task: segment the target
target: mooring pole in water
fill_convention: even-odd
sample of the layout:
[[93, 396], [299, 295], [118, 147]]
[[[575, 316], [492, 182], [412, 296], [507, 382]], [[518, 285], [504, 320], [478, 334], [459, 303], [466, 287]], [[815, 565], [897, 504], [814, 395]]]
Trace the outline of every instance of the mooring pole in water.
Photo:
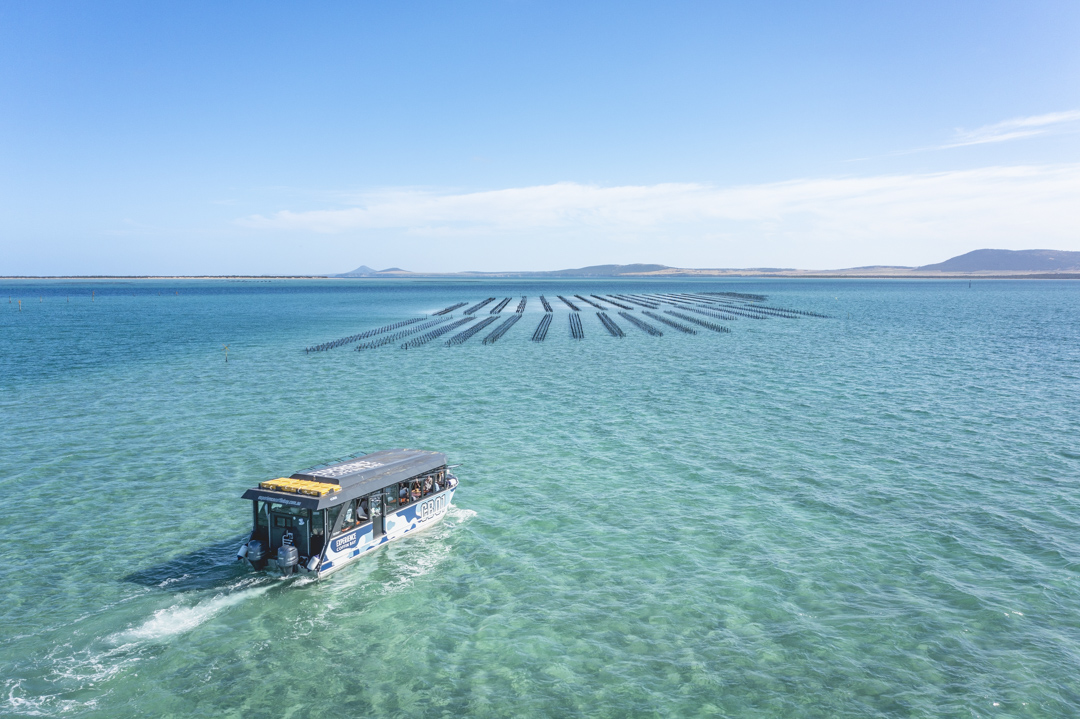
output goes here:
[[223, 347], [225, 354], [225, 361], [227, 364], [228, 360], [228, 355], [229, 345], [223, 345]]
[[20, 313], [21, 311], [21, 300], [22, 299], [18, 300], [18, 305]]

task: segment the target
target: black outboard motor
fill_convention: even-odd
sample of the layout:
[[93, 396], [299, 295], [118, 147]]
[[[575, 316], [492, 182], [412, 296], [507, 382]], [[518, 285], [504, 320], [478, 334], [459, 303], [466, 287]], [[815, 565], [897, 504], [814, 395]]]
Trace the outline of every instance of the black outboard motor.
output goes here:
[[276, 562], [284, 577], [293, 573], [294, 569], [299, 562], [299, 554], [296, 547], [291, 545], [282, 545], [278, 550]]

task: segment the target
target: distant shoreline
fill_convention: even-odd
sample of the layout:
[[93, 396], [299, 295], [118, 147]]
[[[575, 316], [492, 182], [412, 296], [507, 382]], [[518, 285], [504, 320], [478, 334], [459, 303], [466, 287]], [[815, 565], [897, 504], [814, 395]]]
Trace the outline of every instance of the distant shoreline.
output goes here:
[[47, 276], [0, 276], [0, 280], [231, 280], [254, 281], [283, 280], [324, 280], [328, 281], [442, 279], [482, 280], [488, 279], [575, 280], [587, 279], [620, 280], [713, 278], [802, 279], [1002, 279], [1080, 279], [1080, 273], [1017, 272], [1013, 273], [987, 272], [953, 273], [929, 272], [879, 273], [855, 273], [842, 271], [820, 272], [794, 270], [773, 272], [692, 270], [675, 272], [630, 273], [615, 275], [550, 275], [539, 273], [398, 273], [369, 277], [349, 277], [318, 275], [69, 275]]

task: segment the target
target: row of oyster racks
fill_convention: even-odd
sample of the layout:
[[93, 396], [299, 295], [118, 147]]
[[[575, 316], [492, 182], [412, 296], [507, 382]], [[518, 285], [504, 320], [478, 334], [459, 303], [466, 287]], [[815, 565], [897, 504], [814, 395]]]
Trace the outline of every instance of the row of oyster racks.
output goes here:
[[258, 483], [260, 489], [320, 497], [339, 492], [342, 488], [336, 484], [309, 480], [288, 478], [279, 478]]

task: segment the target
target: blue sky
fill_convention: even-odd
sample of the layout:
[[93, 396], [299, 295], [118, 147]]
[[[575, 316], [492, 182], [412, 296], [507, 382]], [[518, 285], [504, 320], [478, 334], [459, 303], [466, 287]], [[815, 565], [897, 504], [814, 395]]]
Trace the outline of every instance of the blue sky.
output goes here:
[[554, 269], [600, 263], [657, 262], [674, 266], [831, 268], [875, 264], [924, 265], [979, 247], [1080, 249], [1080, 3], [1026, 2], [611, 3], [487, 2], [440, 3], [4, 3], [0, 14], [0, 274], [306, 273], [345, 271], [360, 264], [428, 271]]

